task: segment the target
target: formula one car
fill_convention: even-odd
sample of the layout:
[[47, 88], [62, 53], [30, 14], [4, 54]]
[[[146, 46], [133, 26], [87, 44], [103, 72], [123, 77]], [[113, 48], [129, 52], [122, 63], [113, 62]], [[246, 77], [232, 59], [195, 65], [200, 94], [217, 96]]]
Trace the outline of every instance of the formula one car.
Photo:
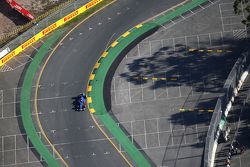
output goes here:
[[79, 111], [85, 111], [87, 104], [86, 97], [85, 93], [83, 93], [79, 95], [78, 98], [79, 107], [78, 108]]

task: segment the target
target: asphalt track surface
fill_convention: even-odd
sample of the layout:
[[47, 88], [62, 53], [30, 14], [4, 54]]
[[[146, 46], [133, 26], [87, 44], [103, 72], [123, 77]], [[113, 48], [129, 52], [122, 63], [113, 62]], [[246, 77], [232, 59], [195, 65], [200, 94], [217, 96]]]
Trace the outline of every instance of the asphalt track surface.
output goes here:
[[75, 29], [61, 44], [54, 53], [44, 70], [39, 84], [41, 85], [38, 94], [38, 111], [42, 113], [40, 116], [41, 123], [48, 137], [55, 146], [62, 156], [70, 166], [101, 166], [127, 166], [127, 164], [111, 145], [104, 137], [94, 124], [88, 112], [75, 112], [73, 104], [74, 98], [86, 89], [86, 85], [93, 66], [107, 46], [119, 36], [134, 26], [143, 21], [181, 2], [182, 1], [142, 0], [127, 0], [116, 2], [109, 7], [98, 13]]

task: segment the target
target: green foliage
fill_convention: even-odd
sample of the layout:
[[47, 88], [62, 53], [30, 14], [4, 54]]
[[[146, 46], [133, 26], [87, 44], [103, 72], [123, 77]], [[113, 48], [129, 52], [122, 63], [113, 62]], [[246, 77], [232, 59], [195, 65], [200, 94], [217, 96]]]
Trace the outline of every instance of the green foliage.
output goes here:
[[248, 27], [250, 26], [250, 5], [248, 0], [235, 0], [233, 5], [234, 11], [234, 13], [239, 15], [243, 13], [245, 14], [247, 13], [246, 19], [243, 19], [242, 22], [244, 24]]

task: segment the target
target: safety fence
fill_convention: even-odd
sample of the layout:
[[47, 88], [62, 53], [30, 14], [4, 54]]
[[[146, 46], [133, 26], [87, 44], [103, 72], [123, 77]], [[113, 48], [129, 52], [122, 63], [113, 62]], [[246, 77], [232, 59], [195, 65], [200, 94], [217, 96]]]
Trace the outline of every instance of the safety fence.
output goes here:
[[104, 0], [93, 0], [87, 3], [87, 1], [78, 0], [69, 4], [62, 9], [58, 11], [57, 11], [41, 21], [31, 28], [12, 41], [2, 48], [3, 50], [7, 48], [12, 51], [11, 52], [4, 56], [0, 61], [0, 66], [4, 65], [7, 62], [12, 58], [17, 55], [21, 52], [23, 51], [31, 45], [54, 30], [68, 22], [82, 13], [98, 4]]
[[214, 163], [215, 154], [220, 133], [223, 129], [226, 122], [226, 119], [228, 112], [230, 109], [234, 100], [234, 98], [237, 94], [237, 93], [243, 82], [245, 77], [244, 73], [247, 69], [249, 64], [250, 64], [250, 59], [248, 56], [248, 52], [244, 52], [241, 56], [236, 62], [229, 75], [224, 85], [223, 90], [223, 95], [218, 98], [216, 106], [210, 122], [210, 125], [207, 134], [205, 147], [204, 156], [204, 167], [212, 167]]

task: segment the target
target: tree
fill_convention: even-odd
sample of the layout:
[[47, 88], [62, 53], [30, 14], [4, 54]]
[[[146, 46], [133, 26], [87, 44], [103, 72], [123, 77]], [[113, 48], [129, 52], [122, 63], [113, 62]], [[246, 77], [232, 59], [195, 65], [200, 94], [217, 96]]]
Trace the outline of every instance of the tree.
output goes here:
[[250, 25], [250, 5], [249, 0], [235, 0], [233, 7], [234, 9], [234, 13], [239, 15], [244, 12], [245, 13], [247, 13], [246, 19], [245, 17], [242, 21], [243, 25], [244, 23], [248, 28]]

